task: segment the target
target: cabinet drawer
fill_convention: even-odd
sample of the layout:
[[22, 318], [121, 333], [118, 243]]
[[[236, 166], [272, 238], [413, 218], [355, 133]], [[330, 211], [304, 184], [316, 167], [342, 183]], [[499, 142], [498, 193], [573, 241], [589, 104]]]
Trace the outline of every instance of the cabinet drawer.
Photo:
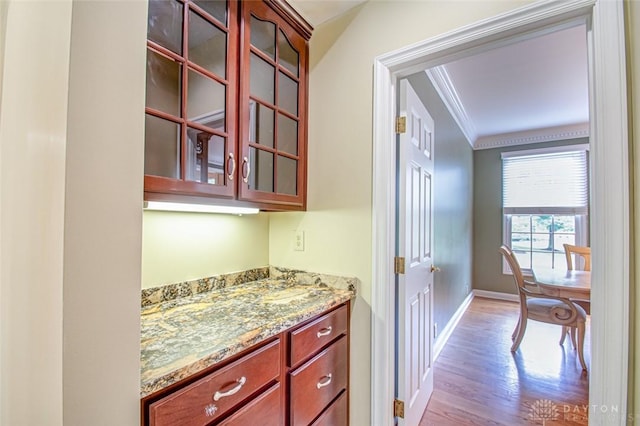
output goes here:
[[339, 336], [347, 333], [347, 327], [348, 317], [347, 306], [343, 306], [338, 309], [325, 315], [310, 323], [290, 333], [290, 340], [291, 344], [290, 353], [290, 366], [294, 366], [306, 359], [318, 350]]
[[343, 337], [312, 359], [290, 374], [290, 394], [291, 398], [290, 413], [291, 425], [307, 425], [323, 411], [337, 395], [347, 387], [347, 369], [348, 365], [347, 338]]
[[278, 383], [264, 393], [257, 397], [237, 412], [219, 424], [226, 426], [252, 426], [259, 424], [262, 426], [280, 426], [284, 424], [284, 415], [282, 405], [282, 392], [280, 384]]
[[337, 400], [333, 402], [329, 408], [311, 425], [313, 426], [346, 426], [348, 423], [348, 414], [347, 393], [345, 390]]
[[149, 416], [150, 426], [180, 425], [185, 426], [201, 426], [206, 425], [266, 385], [279, 377], [281, 361], [280, 355], [281, 341], [277, 340], [247, 355], [227, 366], [210, 374], [188, 386], [150, 405], [149, 410]]

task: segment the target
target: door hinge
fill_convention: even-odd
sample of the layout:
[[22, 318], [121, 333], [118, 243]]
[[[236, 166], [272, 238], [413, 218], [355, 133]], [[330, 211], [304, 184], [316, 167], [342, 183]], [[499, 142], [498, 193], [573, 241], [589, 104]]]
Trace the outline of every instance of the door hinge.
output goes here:
[[402, 134], [406, 132], [406, 118], [405, 116], [401, 116], [396, 118], [396, 133], [398, 134]]
[[398, 256], [394, 257], [394, 273], [397, 274], [405, 274], [405, 258], [403, 257], [396, 257]]
[[404, 418], [404, 402], [400, 400], [396, 399], [394, 399], [394, 417]]

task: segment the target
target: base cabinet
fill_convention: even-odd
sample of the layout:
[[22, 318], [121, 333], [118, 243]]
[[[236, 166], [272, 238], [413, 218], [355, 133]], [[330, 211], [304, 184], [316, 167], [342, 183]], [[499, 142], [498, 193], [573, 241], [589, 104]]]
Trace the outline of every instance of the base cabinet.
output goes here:
[[339, 426], [348, 425], [349, 358], [349, 302], [323, 313], [289, 330], [282, 332], [274, 339], [261, 343], [226, 361], [142, 399], [142, 426], [204, 426], [215, 425], [238, 426], [283, 426], [314, 425]]
[[149, 409], [149, 426], [177, 425], [194, 426], [208, 425], [233, 411], [234, 407], [256, 394], [261, 389], [278, 380], [281, 374], [281, 347], [280, 338], [253, 351], [234, 362], [201, 378], [193, 383], [173, 392], [157, 401], [150, 404]]
[[283, 395], [281, 385], [278, 383], [263, 394], [251, 401], [227, 419], [220, 424], [226, 426], [255, 426], [258, 420], [261, 426], [278, 426], [284, 424], [284, 414], [281, 408], [281, 403]]
[[347, 392], [343, 391], [340, 395], [322, 414], [317, 420], [312, 423], [312, 426], [344, 426], [348, 424], [348, 407]]
[[343, 337], [299, 368], [290, 374], [290, 381], [291, 399], [290, 412], [291, 426], [308, 425], [324, 411], [338, 395], [345, 391], [347, 386], [347, 345], [346, 336]]

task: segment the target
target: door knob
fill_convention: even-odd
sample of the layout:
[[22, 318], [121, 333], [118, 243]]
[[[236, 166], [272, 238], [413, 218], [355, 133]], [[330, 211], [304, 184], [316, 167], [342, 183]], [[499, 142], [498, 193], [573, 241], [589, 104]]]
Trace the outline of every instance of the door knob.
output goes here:
[[438, 271], [440, 271], [440, 268], [433, 265], [431, 265], [430, 270], [432, 273]]

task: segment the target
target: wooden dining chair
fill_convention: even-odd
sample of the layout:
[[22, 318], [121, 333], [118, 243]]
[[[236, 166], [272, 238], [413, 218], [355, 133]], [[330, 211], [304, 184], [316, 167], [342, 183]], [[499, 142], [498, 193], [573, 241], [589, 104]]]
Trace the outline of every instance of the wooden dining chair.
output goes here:
[[[517, 351], [525, 332], [528, 319], [532, 320], [577, 329], [577, 344], [573, 347], [577, 349], [579, 360], [583, 370], [587, 370], [583, 352], [585, 334], [586, 312], [567, 298], [550, 296], [533, 292], [526, 288], [526, 282], [516, 256], [508, 246], [502, 245], [499, 250], [509, 265], [511, 269], [518, 292], [520, 305], [520, 316], [512, 336], [512, 343], [511, 352]], [[567, 333], [563, 333], [560, 344], [564, 342]]]
[[576, 259], [576, 267], [578, 264], [578, 259], [582, 259], [583, 268], [580, 269], [586, 271], [591, 271], [591, 251], [590, 247], [577, 246], [568, 244], [563, 244], [565, 251], [567, 266], [567, 270], [574, 270], [574, 266], [573, 255]]
[[[571, 244], [563, 244], [565, 252], [567, 266], [567, 270], [574, 270], [574, 264], [578, 270], [579, 265], [583, 265], [580, 270], [591, 271], [591, 251], [590, 247], [570, 245]], [[570, 299], [576, 304], [583, 308], [588, 315], [590, 315], [590, 301], [582, 299]], [[567, 327], [564, 326], [561, 339], [565, 339], [567, 333], [571, 331], [572, 342], [575, 344], [575, 330], [571, 330]]]

